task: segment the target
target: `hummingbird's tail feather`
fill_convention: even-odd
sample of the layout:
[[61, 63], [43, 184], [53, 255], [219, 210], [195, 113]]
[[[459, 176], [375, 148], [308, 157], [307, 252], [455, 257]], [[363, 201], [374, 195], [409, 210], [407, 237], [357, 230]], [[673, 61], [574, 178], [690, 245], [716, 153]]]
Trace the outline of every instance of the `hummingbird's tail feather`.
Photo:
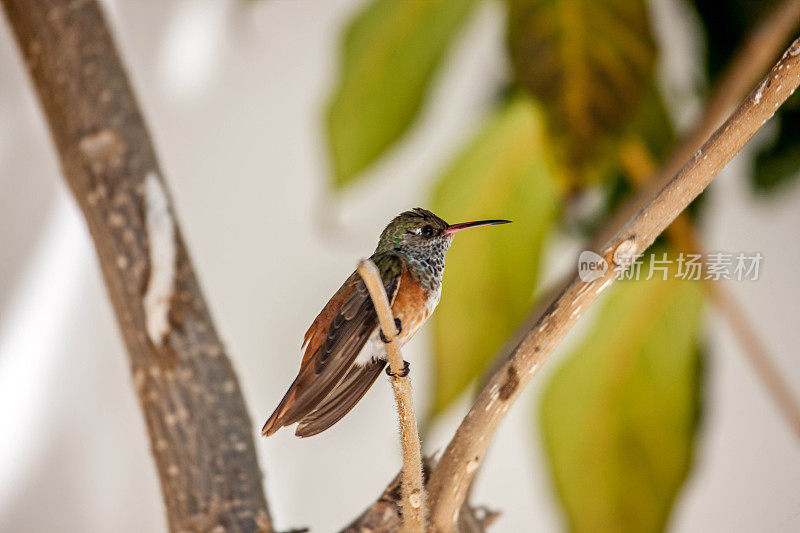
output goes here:
[[315, 435], [324, 431], [332, 426], [347, 414], [371, 387], [386, 365], [385, 361], [381, 359], [372, 361], [364, 366], [354, 365], [343, 380], [331, 391], [315, 410], [301, 419], [295, 433], [298, 437], [307, 437]]
[[332, 361], [323, 372], [317, 372], [313, 363], [302, 366], [298, 375], [276, 409], [262, 428], [262, 436], [269, 436], [275, 432], [281, 427], [293, 424], [314, 411], [317, 407], [342, 379], [353, 360], [340, 359]]
[[[307, 417], [318, 418], [324, 413], [326, 418], [333, 417], [334, 412], [328, 413], [326, 407], [328, 398], [333, 400], [337, 407], [338, 419], [348, 411], [371, 385], [380, 369], [368, 381], [366, 375], [361, 377], [355, 366], [359, 366], [357, 360], [367, 341], [375, 335], [379, 327], [377, 315], [365, 283], [356, 272], [349, 279], [321, 313], [306, 335], [306, 354], [303, 359], [299, 374], [277, 408], [262, 429], [262, 435], [269, 436], [281, 427], [290, 425]], [[390, 302], [394, 302], [404, 269], [401, 257], [388, 253], [373, 256], [373, 260], [381, 271], [385, 289]], [[362, 392], [357, 394], [350, 392], [344, 393], [344, 389], [351, 385]], [[340, 391], [331, 396], [333, 390]], [[352, 375], [353, 381], [347, 379]]]
[[263, 426], [261, 434], [266, 437], [271, 435], [283, 426], [288, 425], [285, 420], [285, 416], [286, 412], [293, 403], [296, 391], [297, 384], [300, 378], [300, 375], [298, 375], [283, 398], [278, 406]]

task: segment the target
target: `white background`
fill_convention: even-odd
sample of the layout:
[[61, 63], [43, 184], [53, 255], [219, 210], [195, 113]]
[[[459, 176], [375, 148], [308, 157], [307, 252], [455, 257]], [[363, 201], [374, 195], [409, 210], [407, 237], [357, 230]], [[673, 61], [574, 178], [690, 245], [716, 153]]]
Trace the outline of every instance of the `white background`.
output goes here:
[[[364, 186], [335, 199], [326, 191], [327, 161], [321, 126], [322, 108], [334, 80], [339, 31], [361, 1], [172, 2], [107, 0], [104, 4], [156, 145], [199, 276], [240, 379], [256, 429], [272, 410], [297, 371], [300, 340], [310, 320], [361, 258], [371, 252], [380, 229], [396, 212], [425, 203], [432, 177], [481, 121], [507, 72], [503, 51], [503, 13], [498, 4], [484, 4], [454, 47], [419, 120], [405, 141], [375, 168]], [[62, 181], [48, 134], [6, 21], [0, 22], [0, 531], [140, 532], [166, 530], [158, 483], [120, 340], [85, 226]], [[705, 410], [693, 472], [670, 520], [674, 531], [797, 531], [800, 527], [800, 446], [764, 393], [725, 323], [710, 315]], [[400, 465], [390, 387], [381, 379], [356, 409], [328, 433], [301, 441], [287, 431], [256, 441], [276, 527], [330, 531], [345, 524], [375, 499]], [[709, 250], [760, 251], [765, 257], [760, 281], [730, 286], [765, 340], [796, 396], [800, 396], [800, 275], [800, 188], [796, 186], [767, 200], [754, 199], [745, 185], [750, 159], [744, 153], [711, 187], [703, 234]], [[559, 362], [563, 349], [550, 361], [505, 421], [487, 457], [474, 500], [504, 511], [493, 532], [552, 531], [563, 528], [542, 455], [534, 410], [539, 388]], [[688, 124], [698, 106], [689, 90], [697, 84], [702, 47], [680, 2], [658, 0], [653, 7], [656, 32], [662, 47], [661, 80], [671, 88], [673, 112], [681, 124]], [[428, 332], [423, 330], [404, 351], [413, 364], [417, 405], [423, 410], [428, 400]], [[427, 437], [426, 452], [442, 448], [468, 405], [466, 397]], [[567, 243], [553, 249], [545, 277], [554, 279], [577, 258], [578, 245]], [[567, 340], [574, 344], [581, 328]]]

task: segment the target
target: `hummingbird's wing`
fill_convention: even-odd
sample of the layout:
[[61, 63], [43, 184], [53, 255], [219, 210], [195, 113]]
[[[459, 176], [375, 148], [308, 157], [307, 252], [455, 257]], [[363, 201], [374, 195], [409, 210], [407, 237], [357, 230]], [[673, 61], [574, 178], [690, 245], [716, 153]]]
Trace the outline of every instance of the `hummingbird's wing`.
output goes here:
[[382, 359], [375, 359], [364, 365], [353, 364], [347, 374], [324, 399], [315, 410], [301, 419], [296, 431], [296, 436], [307, 437], [315, 435], [327, 429], [344, 417], [367, 392], [386, 365], [386, 361]]
[[[374, 381], [380, 370], [371, 369], [374, 374], [360, 376], [349, 372], [357, 370], [354, 362], [367, 341], [378, 326], [378, 319], [367, 289], [359, 275], [354, 272], [317, 318], [306, 336], [306, 350], [300, 372], [281, 402], [262, 429], [262, 434], [268, 436], [281, 427], [295, 423], [319, 410], [318, 416], [325, 412], [324, 405], [330, 394], [333, 402], [330, 407], [341, 414], [325, 428], [343, 416], [360, 398]], [[403, 267], [401, 259], [393, 254], [379, 254], [371, 257], [381, 273], [385, 289], [391, 303], [398, 292]], [[340, 394], [337, 386], [346, 376], [356, 387], [346, 395]], [[334, 388], [338, 389], [336, 394], [331, 395]], [[360, 368], [371, 368], [370, 364]], [[356, 398], [352, 395], [360, 390]]]

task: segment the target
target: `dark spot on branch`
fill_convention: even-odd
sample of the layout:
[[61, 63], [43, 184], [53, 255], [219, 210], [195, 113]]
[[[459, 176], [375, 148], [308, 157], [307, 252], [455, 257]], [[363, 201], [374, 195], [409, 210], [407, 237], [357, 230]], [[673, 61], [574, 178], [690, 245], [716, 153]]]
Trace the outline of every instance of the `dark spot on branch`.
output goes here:
[[499, 396], [501, 400], [505, 401], [509, 399], [519, 385], [519, 378], [516, 369], [514, 365], [509, 365], [507, 372], [507, 377], [499, 392]]
[[187, 312], [189, 311], [177, 295], [177, 291], [173, 290], [170, 295], [169, 299], [168, 316], [170, 331], [183, 331], [187, 318]]
[[164, 371], [174, 371], [180, 360], [180, 355], [170, 343], [169, 334], [168, 332], [160, 346], [154, 345], [148, 336], [147, 341], [154, 356], [155, 363]]

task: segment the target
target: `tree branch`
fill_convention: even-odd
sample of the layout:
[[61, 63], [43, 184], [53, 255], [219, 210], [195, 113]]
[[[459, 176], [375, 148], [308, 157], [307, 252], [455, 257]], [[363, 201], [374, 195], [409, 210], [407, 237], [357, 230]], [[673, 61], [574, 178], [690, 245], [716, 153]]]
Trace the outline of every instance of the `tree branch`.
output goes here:
[[594, 247], [598, 247], [608, 240], [622, 225], [639, 211], [645, 203], [659, 191], [725, 119], [730, 111], [759, 80], [772, 63], [773, 59], [786, 45], [800, 25], [800, 0], [784, 0], [751, 32], [724, 70], [709, 97], [703, 114], [688, 134], [684, 135], [660, 167], [635, 194], [631, 199], [618, 208], [593, 241]]
[[[635, 196], [618, 209], [596, 234], [589, 248], [599, 248], [631, 217], [640, 209], [643, 204], [663, 187], [667, 179], [680, 169], [680, 165], [694, 153], [724, 119], [726, 112], [747, 95], [747, 90], [759, 81], [759, 76], [768, 69], [774, 57], [783, 50], [796, 28], [800, 27], [800, 0], [785, 0], [773, 9], [749, 34], [746, 40], [728, 64], [708, 99], [702, 115], [689, 133], [683, 136], [660, 167], [648, 166], [646, 179], [641, 179]], [[499, 351], [483, 375], [478, 388], [480, 390], [539, 319], [549, 303], [570, 283], [572, 277], [564, 276], [536, 305]], [[762, 358], [753, 353], [758, 343], [756, 332], [750, 327], [743, 329], [734, 326], [737, 337], [750, 358]], [[794, 420], [796, 405], [788, 391], [778, 393], [790, 421]], [[772, 377], [766, 377], [773, 372], [758, 371], [768, 389], [772, 390]], [[728, 317], [732, 325], [745, 316], [739, 312], [737, 317]], [[765, 364], [753, 361], [758, 368], [772, 366], [768, 359]], [[761, 350], [764, 357], [769, 357], [765, 350]], [[681, 223], [679, 217], [674, 224]], [[794, 406], [787, 410], [785, 406]]]
[[[796, 437], [800, 438], [800, 406], [794, 398], [790, 388], [775, 365], [774, 360], [752, 324], [732, 293], [723, 282], [703, 279], [702, 286], [719, 314], [724, 318], [763, 385]], [[641, 140], [636, 139], [622, 144], [620, 158], [623, 167], [633, 183], [639, 185], [653, 173], [655, 163]], [[679, 215], [664, 232], [678, 250], [686, 253], [702, 255], [706, 254], [705, 248], [695, 233], [690, 219], [685, 212]], [[701, 264], [701, 277], [704, 277], [705, 266]]]
[[459, 511], [473, 476], [495, 431], [522, 390], [590, 304], [614, 281], [618, 269], [627, 268], [705, 188], [725, 165], [729, 162], [800, 84], [800, 39], [796, 39], [762, 82], [700, 149], [641, 210], [637, 212], [600, 251], [608, 268], [601, 277], [591, 282], [583, 282], [577, 275], [554, 300], [502, 366], [487, 383], [446, 449], [429, 482], [432, 527], [435, 532], [452, 532], [457, 522]]
[[[350, 524], [343, 529], [341, 533], [394, 533], [402, 529], [402, 519], [398, 502], [401, 498], [400, 491], [400, 475], [398, 474], [374, 503]], [[498, 517], [499, 513], [483, 507], [473, 507], [465, 503], [460, 511], [457, 529], [458, 533], [483, 533]], [[429, 477], [430, 472], [435, 466], [435, 461], [431, 457], [423, 459], [423, 473], [426, 481]]]
[[397, 331], [388, 299], [381, 278], [379, 270], [371, 260], [366, 259], [359, 262], [358, 271], [368, 289], [379, 319], [380, 327], [387, 341], [386, 350], [392, 375], [391, 380], [398, 411], [403, 462], [401, 474], [401, 506], [404, 530], [408, 533], [422, 533], [426, 530], [427, 506], [423, 476], [423, 465], [416, 416], [414, 410], [410, 378], [404, 374], [404, 363], [397, 338]]
[[64, 175], [84, 215], [95, 244], [105, 282], [127, 351], [134, 383], [145, 418], [171, 531], [272, 531], [254, 446], [252, 428], [234, 372], [215, 330], [186, 249], [144, 120], [100, 9], [94, 0], [2, 0], [48, 123]]
[[[768, 69], [775, 56], [782, 51], [795, 30], [800, 26], [800, 0], [784, 0], [753, 30], [728, 64], [708, 99], [704, 112], [690, 132], [683, 136], [657, 171], [651, 171], [633, 198], [618, 209], [596, 234], [589, 248], [600, 248], [617, 230], [641, 208], [648, 199], [653, 197], [713, 132], [715, 127], [725, 119], [727, 111], [747, 95], [747, 90], [759, 81], [759, 76]], [[567, 276], [561, 280], [541, 299], [511, 336], [492, 361], [481, 380], [479, 390], [483, 388], [489, 376], [493, 375], [513, 349], [520, 343], [526, 332], [532, 328], [545, 310], [547, 304], [569, 284], [571, 278]]]

